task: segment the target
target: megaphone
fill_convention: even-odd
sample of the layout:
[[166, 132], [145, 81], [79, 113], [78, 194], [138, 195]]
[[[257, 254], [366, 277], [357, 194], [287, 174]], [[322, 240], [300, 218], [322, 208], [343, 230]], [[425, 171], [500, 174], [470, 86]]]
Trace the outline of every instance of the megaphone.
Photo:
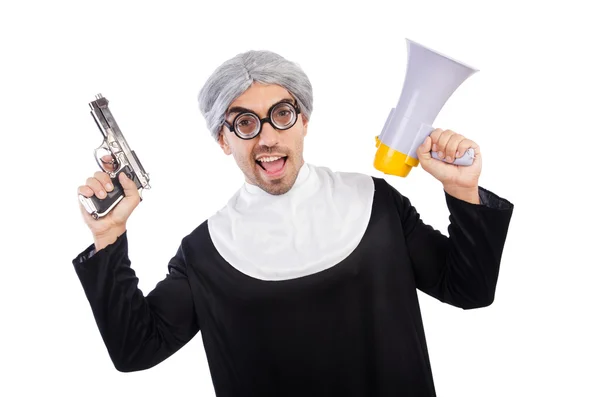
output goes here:
[[[478, 70], [406, 38], [408, 50], [408, 62], [403, 86], [399, 100], [395, 108], [391, 109], [381, 133], [376, 139], [376, 145], [377, 149], [374, 161], [374, 167], [386, 174], [406, 177], [413, 167], [418, 166], [419, 162], [416, 151], [426, 138], [434, 130], [432, 124], [440, 111], [449, 98], [464, 81]], [[471, 165], [474, 158], [474, 150], [470, 147], [462, 157], [456, 159], [452, 164], [461, 165]], [[433, 152], [432, 157], [442, 161], [446, 161], [438, 158], [437, 153]]]

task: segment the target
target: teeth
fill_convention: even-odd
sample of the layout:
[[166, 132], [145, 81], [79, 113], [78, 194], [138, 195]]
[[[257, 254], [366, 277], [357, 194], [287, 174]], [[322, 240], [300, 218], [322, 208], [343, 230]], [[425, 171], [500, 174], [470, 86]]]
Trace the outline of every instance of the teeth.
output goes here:
[[279, 159], [283, 157], [264, 157], [259, 159], [258, 160], [258, 161], [263, 162], [271, 162]]

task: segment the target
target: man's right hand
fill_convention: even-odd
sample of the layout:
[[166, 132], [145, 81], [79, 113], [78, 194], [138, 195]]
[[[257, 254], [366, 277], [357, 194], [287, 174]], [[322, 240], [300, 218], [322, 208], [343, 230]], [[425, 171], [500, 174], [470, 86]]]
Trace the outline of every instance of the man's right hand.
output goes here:
[[[110, 244], [114, 243], [118, 237], [126, 231], [126, 222], [130, 215], [140, 202], [140, 196], [135, 183], [126, 176], [124, 172], [119, 173], [119, 181], [123, 188], [126, 196], [106, 215], [96, 220], [88, 213], [79, 201], [79, 206], [85, 222], [93, 234], [96, 251], [100, 250]], [[106, 198], [106, 192], [113, 189], [109, 175], [104, 172], [98, 171], [91, 177], [87, 179], [86, 184], [78, 188], [78, 193], [88, 198], [94, 195], [100, 199]]]

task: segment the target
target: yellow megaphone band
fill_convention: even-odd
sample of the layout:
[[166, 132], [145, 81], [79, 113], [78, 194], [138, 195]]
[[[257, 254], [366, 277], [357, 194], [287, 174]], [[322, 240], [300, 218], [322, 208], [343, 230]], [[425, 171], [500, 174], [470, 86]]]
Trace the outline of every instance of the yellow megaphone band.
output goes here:
[[412, 168], [418, 166], [419, 162], [418, 160], [405, 154], [395, 150], [380, 141], [378, 137], [375, 137], [377, 149], [374, 162], [374, 167], [385, 174], [394, 175], [402, 177], [406, 177], [408, 175]]

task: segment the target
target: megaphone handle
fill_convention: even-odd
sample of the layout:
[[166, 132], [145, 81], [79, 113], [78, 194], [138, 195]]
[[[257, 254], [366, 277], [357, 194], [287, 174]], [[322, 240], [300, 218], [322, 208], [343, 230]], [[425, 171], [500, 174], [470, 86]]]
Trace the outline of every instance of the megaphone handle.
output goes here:
[[[463, 166], [467, 166], [472, 165], [474, 158], [474, 150], [470, 147], [460, 158], [456, 158], [453, 162], [452, 164]], [[439, 158], [439, 157], [436, 152], [431, 152], [432, 157], [438, 160], [446, 162], [445, 160]]]
[[[412, 146], [409, 153], [416, 153], [416, 148], [421, 145], [427, 136], [429, 136], [434, 129], [432, 125], [422, 123], [419, 131], [416, 136]], [[474, 158], [474, 150], [470, 147], [461, 157], [454, 160], [452, 164], [457, 165], [464, 166], [468, 166], [472, 165]], [[446, 162], [444, 159], [440, 159], [436, 152], [431, 152], [432, 157], [438, 160]]]

